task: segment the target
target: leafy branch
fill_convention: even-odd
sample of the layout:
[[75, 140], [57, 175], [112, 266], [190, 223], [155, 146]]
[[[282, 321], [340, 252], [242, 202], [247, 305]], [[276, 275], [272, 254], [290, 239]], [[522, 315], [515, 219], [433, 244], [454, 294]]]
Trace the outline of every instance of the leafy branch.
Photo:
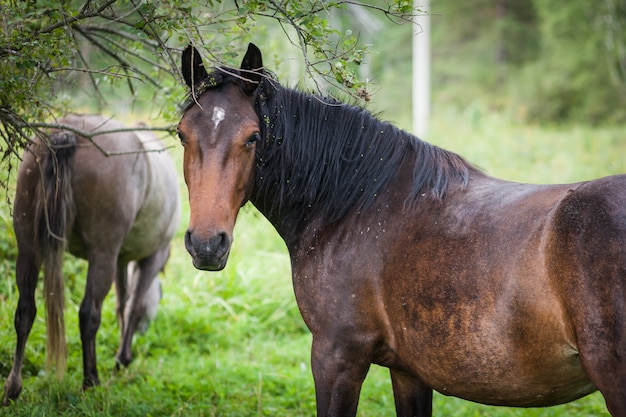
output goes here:
[[171, 93], [180, 90], [179, 54], [188, 42], [203, 47], [213, 64], [225, 64], [240, 53], [241, 45], [252, 37], [258, 18], [265, 18], [278, 24], [289, 40], [301, 50], [306, 72], [321, 91], [322, 83], [335, 86], [353, 95], [365, 97], [361, 92], [365, 86], [354, 73], [368, 49], [359, 45], [359, 37], [341, 32], [333, 26], [334, 22], [350, 13], [350, 8], [360, 7], [385, 16], [399, 23], [411, 21], [414, 12], [411, 0], [380, 0], [369, 3], [355, 1], [283, 0], [245, 0], [236, 1], [210, 0], [203, 5], [193, 4], [179, 0], [166, 0], [157, 3], [134, 0], [75, 0], [66, 2], [0, 2], [0, 13], [0, 92], [0, 151], [3, 161], [20, 152], [28, 143], [30, 135], [37, 134], [55, 126], [54, 120], [73, 107], [71, 93], [89, 88], [89, 95], [104, 103], [107, 96], [101, 89], [118, 81], [124, 81], [129, 102], [134, 99], [140, 86], [153, 88], [153, 102], [162, 103], [164, 113], [176, 117], [175, 107], [182, 96]]

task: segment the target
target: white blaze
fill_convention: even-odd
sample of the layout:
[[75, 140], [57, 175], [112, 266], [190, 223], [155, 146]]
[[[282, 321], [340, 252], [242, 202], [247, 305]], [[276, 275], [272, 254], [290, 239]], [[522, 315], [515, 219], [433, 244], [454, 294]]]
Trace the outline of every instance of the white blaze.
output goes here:
[[215, 128], [217, 128], [219, 124], [225, 117], [225, 110], [219, 107], [215, 107], [213, 112], [212, 119], [214, 123]]

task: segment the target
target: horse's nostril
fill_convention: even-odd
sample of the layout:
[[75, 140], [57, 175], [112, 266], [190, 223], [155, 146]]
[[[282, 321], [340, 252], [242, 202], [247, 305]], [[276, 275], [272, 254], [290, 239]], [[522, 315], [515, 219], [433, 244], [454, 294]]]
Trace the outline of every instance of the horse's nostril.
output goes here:
[[209, 249], [214, 253], [215, 253], [218, 258], [222, 258], [228, 251], [230, 246], [230, 240], [226, 232], [222, 232], [214, 236], [209, 239]]
[[192, 233], [190, 230], [187, 230], [185, 234], [184, 239], [185, 246], [188, 252], [193, 253]]

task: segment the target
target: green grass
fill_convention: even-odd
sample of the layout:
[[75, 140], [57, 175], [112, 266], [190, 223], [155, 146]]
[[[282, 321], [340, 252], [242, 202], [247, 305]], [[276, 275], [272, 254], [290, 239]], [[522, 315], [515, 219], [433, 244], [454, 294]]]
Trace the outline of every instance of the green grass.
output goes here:
[[[71, 259], [66, 263], [67, 327], [70, 354], [65, 380], [59, 381], [45, 372], [43, 306], [39, 297], [38, 316], [27, 347], [23, 394], [15, 405], [0, 409], [0, 415], [23, 416], [315, 416], [315, 396], [309, 361], [311, 338], [299, 315], [291, 285], [289, 262], [285, 246], [270, 225], [251, 206], [243, 209], [235, 230], [235, 241], [228, 267], [220, 272], [202, 272], [194, 269], [182, 243], [187, 220], [186, 191], [183, 184], [184, 210], [180, 227], [163, 281], [164, 296], [158, 316], [146, 334], [136, 338], [134, 345], [135, 360], [127, 370], [115, 371], [113, 358], [119, 340], [112, 293], [106, 300], [97, 346], [102, 386], [87, 392], [81, 390], [82, 370], [77, 318], [86, 269], [84, 262]], [[442, 111], [435, 116], [428, 140], [462, 155], [494, 176], [525, 182], [571, 182], [626, 171], [626, 142], [620, 128], [544, 128], [517, 125], [481, 109]], [[476, 416], [575, 417], [608, 415], [602, 397], [597, 393], [571, 404], [543, 409], [520, 409], [484, 406], [436, 394], [434, 404], [435, 415], [472, 417]], [[12, 319], [17, 297], [12, 267], [15, 252], [8, 207], [0, 211], [0, 227], [5, 238], [0, 242], [2, 278], [0, 282], [0, 374], [4, 380], [9, 372], [14, 344]], [[363, 388], [358, 416], [395, 416], [391, 387], [386, 369], [373, 366]], [[181, 152], [176, 147], [175, 155], [180, 166]]]

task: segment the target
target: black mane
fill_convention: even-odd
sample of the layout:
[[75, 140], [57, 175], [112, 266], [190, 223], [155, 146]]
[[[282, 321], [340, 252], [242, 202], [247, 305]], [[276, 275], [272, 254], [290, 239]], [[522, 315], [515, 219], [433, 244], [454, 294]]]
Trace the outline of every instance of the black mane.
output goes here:
[[[299, 219], [320, 216], [329, 222], [338, 221], [356, 208], [366, 210], [396, 177], [402, 163], [410, 158], [415, 162], [412, 191], [407, 197], [407, 205], [415, 204], [419, 198], [443, 199], [449, 185], [455, 183], [466, 186], [471, 168], [460, 156], [427, 143], [388, 123], [380, 121], [365, 109], [281, 86], [273, 77], [265, 74], [257, 91], [255, 107], [261, 126], [261, 139], [257, 144], [256, 184], [251, 200], [256, 205], [265, 208], [271, 216], [283, 222], [288, 215], [295, 213]], [[210, 77], [210, 84], [215, 86], [215, 81], [241, 83], [237, 76], [227, 75], [219, 68]]]
[[390, 124], [377, 119], [365, 109], [280, 86], [274, 80], [263, 79], [256, 100], [256, 111], [261, 123], [261, 140], [257, 152], [257, 179], [255, 195], [257, 199], [269, 196], [273, 200], [263, 204], [300, 210], [303, 216], [310, 212], [331, 222], [338, 221], [355, 208], [366, 209], [396, 176], [401, 165], [408, 158], [413, 158], [415, 165], [412, 192], [407, 197], [407, 204], [413, 204], [424, 193], [438, 200], [442, 200], [450, 183], [468, 184], [470, 166], [457, 155], [422, 141]]

